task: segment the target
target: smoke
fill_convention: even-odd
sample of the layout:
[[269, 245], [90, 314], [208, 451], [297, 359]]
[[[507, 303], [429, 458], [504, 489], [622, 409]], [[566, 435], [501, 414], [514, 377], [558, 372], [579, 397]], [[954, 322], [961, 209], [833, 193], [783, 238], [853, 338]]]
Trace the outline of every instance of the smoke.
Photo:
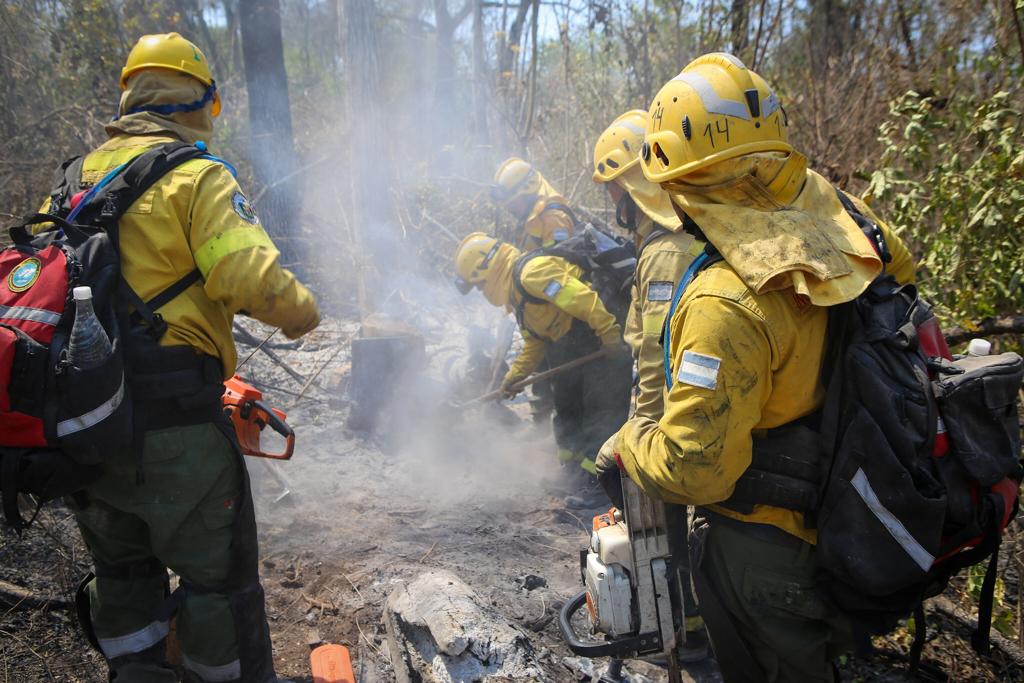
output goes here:
[[[462, 297], [453, 286], [453, 255], [460, 237], [478, 229], [495, 233], [495, 212], [485, 190], [500, 160], [518, 152], [470, 142], [468, 98], [438, 106], [428, 39], [388, 32], [370, 3], [346, 3], [343, 26], [346, 87], [335, 95], [324, 94], [316, 104], [325, 124], [310, 132], [296, 117], [299, 147], [308, 149], [298, 166], [312, 169], [295, 177], [300, 189], [309, 281], [329, 318], [339, 323], [330, 343], [350, 344], [345, 337], [411, 339], [422, 344], [422, 356], [411, 350], [372, 380], [369, 388], [385, 398], [372, 406], [371, 428], [353, 429], [349, 418], [368, 406], [360, 404], [366, 388], [354, 386], [360, 360], [344, 348], [322, 381], [335, 396], [321, 403], [300, 402], [289, 409], [289, 420], [298, 433], [295, 460], [284, 464], [249, 464], [260, 500], [261, 523], [269, 530], [287, 530], [288, 544], [317, 545], [358, 524], [355, 519], [389, 510], [432, 509], [469, 521], [480, 513], [523, 509], [545, 499], [559, 475], [556, 448], [548, 422], [535, 423], [524, 396], [509, 405], [490, 402], [466, 407], [462, 404], [491, 390], [514, 351], [499, 347], [499, 331], [509, 318], [475, 292]], [[343, 376], [337, 384], [326, 380], [333, 371]], [[273, 502], [287, 486], [291, 494], [278, 503]], [[271, 475], [270, 469], [286, 477], [286, 484]]]
[[[465, 402], [485, 392], [492, 373], [497, 328], [503, 316], [475, 292], [466, 298], [448, 293], [448, 284], [408, 275], [398, 283], [386, 311], [424, 335], [425, 364], [408, 368], [396, 381], [371, 433], [348, 428], [345, 418], [355, 409], [350, 376], [337, 389], [341, 398], [332, 410], [307, 401], [289, 411], [289, 421], [298, 433], [296, 456], [286, 465], [249, 462], [259, 497], [260, 524], [273, 537], [269, 548], [349, 549], [357, 533], [405, 534], [392, 516], [428, 514], [455, 528], [469, 527], [494, 514], [521, 514], [537, 509], [554, 493], [560, 472], [549, 425], [533, 422], [527, 401], [522, 395], [510, 404], [487, 402], [466, 407]], [[286, 478], [284, 484], [267, 471], [271, 467]], [[287, 486], [291, 493], [279, 502], [273, 502]], [[348, 351], [343, 349], [341, 364], [350, 362]], [[355, 320], [344, 325], [355, 332]]]

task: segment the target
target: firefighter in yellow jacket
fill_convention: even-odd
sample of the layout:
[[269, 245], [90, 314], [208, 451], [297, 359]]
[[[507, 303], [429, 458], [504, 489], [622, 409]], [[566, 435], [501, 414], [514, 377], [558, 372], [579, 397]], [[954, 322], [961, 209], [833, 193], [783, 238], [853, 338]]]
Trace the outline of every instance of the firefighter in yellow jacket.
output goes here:
[[604, 185], [616, 207], [617, 225], [633, 234], [637, 249], [637, 268], [632, 288], [631, 305], [624, 328], [624, 338], [633, 351], [638, 377], [634, 415], [657, 419], [661, 414], [664, 383], [661, 337], [662, 327], [675, 285], [703, 246], [684, 230], [667, 193], [659, 186], [646, 180], [640, 167], [639, 151], [649, 116], [644, 110], [632, 110], [618, 117], [602, 134], [595, 145], [593, 181]]
[[[883, 263], [826, 180], [807, 168], [807, 159], [787, 143], [788, 117], [770, 86], [731, 55], [716, 53], [698, 58], [662, 88], [653, 101], [641, 156], [644, 175], [670, 193], [677, 215], [689, 220], [688, 228], [720, 252], [724, 260], [698, 272], [684, 289], [665, 329], [668, 361], [664, 410], [659, 420], [636, 415], [602, 449], [597, 466], [604, 482], [620, 467], [649, 495], [671, 502], [700, 506], [693, 543], [693, 570], [701, 607], [726, 680], [833, 681], [833, 659], [849, 645], [848, 621], [822, 601], [815, 589], [814, 531], [804, 526], [802, 513], [758, 502], [759, 490], [744, 479], [758, 445], [778, 429], [812, 415], [822, 404], [824, 390], [818, 380], [824, 355], [827, 307], [852, 300], [883, 270]], [[913, 264], [903, 244], [880, 223], [893, 258], [887, 269], [901, 282], [913, 281]]]
[[[90, 639], [108, 661], [113, 681], [128, 683], [173, 683], [179, 679], [166, 660], [165, 643], [171, 615], [175, 615], [182, 662], [192, 680], [268, 683], [276, 680], [257, 564], [256, 529], [246, 470], [220, 407], [221, 382], [233, 374], [237, 358], [231, 332], [233, 315], [242, 311], [280, 329], [293, 339], [317, 327], [320, 312], [311, 293], [278, 264], [278, 254], [227, 163], [210, 156], [185, 162], [160, 179], [132, 205], [119, 221], [121, 264], [124, 280], [145, 302], [179, 282], [185, 289], [158, 310], [166, 329], [162, 335], [141, 320], [128, 336], [129, 377], [141, 452], [123, 460], [112, 457], [101, 476], [72, 507], [94, 562], [94, 574], [79, 589], [80, 614]], [[120, 117], [105, 127], [110, 139], [83, 159], [79, 183], [87, 189], [113, 169], [154, 147], [173, 142], [205, 144], [222, 103], [201, 50], [176, 33], [143, 36], [130, 53], [121, 75]], [[168, 568], [180, 577], [180, 588], [167, 599]]]
[[512, 157], [503, 162], [496, 171], [491, 191], [492, 200], [507, 209], [520, 223], [520, 231], [517, 240], [518, 248], [527, 251], [551, 245], [566, 239], [574, 233], [576, 218], [566, 201], [534, 166], [520, 158]]
[[[616, 118], [597, 140], [594, 151], [594, 182], [603, 184], [615, 205], [618, 225], [632, 234], [637, 248], [637, 265], [631, 293], [631, 302], [624, 328], [624, 339], [632, 349], [636, 371], [633, 416], [658, 420], [662, 414], [664, 386], [663, 356], [661, 342], [662, 326], [670, 304], [675, 285], [702, 248], [692, 235], [684, 231], [667, 193], [659, 185], [647, 181], [640, 166], [639, 154], [649, 117], [645, 110], [631, 110]], [[707, 654], [707, 639], [690, 584], [687, 558], [678, 558], [685, 586], [686, 642], [680, 653], [680, 661], [691, 662], [705, 658]]]
[[621, 327], [599, 296], [584, 280], [581, 268], [557, 256], [524, 254], [513, 246], [478, 232], [465, 237], [455, 255], [457, 285], [464, 294], [477, 287], [491, 304], [514, 313], [525, 342], [502, 382], [502, 387], [514, 396], [509, 387], [530, 375], [545, 358], [552, 368], [607, 347], [609, 355], [552, 378], [554, 405], [553, 427], [560, 458], [564, 463], [575, 462], [591, 476], [594, 472], [594, 458], [603, 443], [626, 418], [628, 413], [630, 376], [629, 357], [622, 342]]

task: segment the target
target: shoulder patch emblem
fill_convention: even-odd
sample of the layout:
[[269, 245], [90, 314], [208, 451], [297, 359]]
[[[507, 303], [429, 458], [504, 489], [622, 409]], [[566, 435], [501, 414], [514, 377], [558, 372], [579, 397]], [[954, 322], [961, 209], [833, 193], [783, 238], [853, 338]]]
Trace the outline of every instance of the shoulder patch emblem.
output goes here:
[[652, 302], [671, 301], [675, 283], [670, 281], [651, 281], [648, 286], [648, 291], [647, 300]]
[[556, 243], [568, 239], [569, 235], [568, 231], [564, 229], [556, 229], [552, 234], [552, 238]]
[[241, 192], [236, 191], [232, 197], [232, 205], [235, 213], [245, 221], [251, 224], [255, 225], [259, 223], [259, 219], [252, 206], [246, 198]]
[[702, 388], [713, 390], [717, 388], [717, 377], [721, 362], [719, 358], [686, 350], [683, 355], [683, 360], [677, 378], [679, 382]]
[[25, 291], [32, 287], [38, 279], [41, 273], [42, 265], [40, 259], [31, 257], [24, 260], [12, 269], [7, 278], [7, 285], [9, 290], [16, 293]]
[[545, 287], [543, 291], [546, 296], [550, 298], [554, 298], [561, 290], [562, 286], [559, 282], [555, 281], [550, 281]]

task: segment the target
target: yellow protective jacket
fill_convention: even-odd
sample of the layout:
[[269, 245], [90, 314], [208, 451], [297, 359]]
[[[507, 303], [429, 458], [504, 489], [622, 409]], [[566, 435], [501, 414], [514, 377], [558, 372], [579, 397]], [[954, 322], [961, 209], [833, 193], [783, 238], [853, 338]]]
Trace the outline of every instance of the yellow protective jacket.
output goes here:
[[[698, 274], [686, 290], [671, 321], [670, 353], [675, 382], [665, 394], [664, 413], [659, 417], [635, 416], [616, 435], [613, 445], [631, 479], [654, 497], [677, 503], [707, 506], [724, 515], [745, 521], [770, 524], [813, 544], [817, 540], [814, 530], [805, 530], [801, 513], [759, 504], [751, 515], [743, 515], [714, 504], [730, 497], [737, 480], [750, 465], [753, 435], [806, 416], [821, 407], [824, 392], [818, 381], [825, 343], [827, 307], [814, 304], [814, 296], [828, 296], [841, 289], [861, 291], [881, 268], [865, 240], [855, 245], [865, 264], [874, 260], [878, 267], [853, 269], [844, 286], [833, 285], [833, 280], [816, 283], [800, 271], [775, 272], [764, 287], [754, 288], [732, 266], [720, 262]], [[806, 184], [794, 203], [812, 208], [827, 203], [832, 216], [842, 214], [841, 207], [825, 180], [808, 170]], [[888, 269], [901, 282], [913, 281], [913, 264], [904, 245], [884, 224], [880, 224], [894, 258]], [[844, 220], [849, 235], [858, 229]], [[758, 262], [764, 256], [764, 248], [752, 257]]]
[[663, 352], [660, 341], [665, 318], [668, 313], [674, 289], [690, 264], [703, 248], [703, 243], [696, 242], [692, 236], [682, 231], [673, 232], [655, 227], [653, 232], [641, 242], [631, 294], [631, 304], [624, 326], [624, 339], [631, 346], [639, 380], [636, 389], [634, 415], [658, 419], [662, 413], [664, 387]]
[[525, 251], [529, 251], [554, 244], [570, 237], [574, 231], [573, 217], [565, 211], [554, 206], [556, 204], [567, 205], [566, 200], [558, 194], [542, 175], [537, 200], [523, 224], [521, 240], [519, 247]]
[[513, 362], [506, 376], [506, 381], [524, 378], [534, 371], [543, 358], [547, 344], [559, 340], [568, 333], [575, 320], [581, 320], [591, 328], [604, 345], [617, 343], [621, 338], [621, 329], [614, 317], [605, 307], [595, 291], [581, 279], [582, 269], [562, 258], [551, 256], [535, 256], [526, 261], [520, 275], [521, 286], [529, 296], [541, 300], [545, 303], [534, 303], [524, 299], [517, 286], [510, 287], [509, 305], [514, 310], [521, 310], [521, 332], [524, 339], [523, 349]]
[[[232, 335], [232, 317], [240, 311], [282, 330], [290, 339], [298, 337], [316, 327], [321, 317], [313, 295], [278, 263], [279, 254], [230, 171], [222, 164], [205, 158], [185, 162], [158, 181], [131, 206], [120, 220], [121, 267], [124, 278], [143, 300], [149, 300], [197, 267], [203, 278], [159, 310], [168, 328], [161, 345], [187, 345], [221, 360], [225, 378], [232, 376], [238, 359]], [[85, 158], [81, 178], [83, 186], [91, 186], [114, 168], [155, 146], [178, 140], [170, 135], [137, 135], [117, 134]]]

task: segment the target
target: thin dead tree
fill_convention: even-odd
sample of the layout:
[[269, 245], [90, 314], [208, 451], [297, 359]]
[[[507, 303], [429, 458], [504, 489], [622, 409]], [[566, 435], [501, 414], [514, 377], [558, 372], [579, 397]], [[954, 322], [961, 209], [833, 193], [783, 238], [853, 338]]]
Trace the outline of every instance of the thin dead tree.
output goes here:
[[299, 232], [299, 203], [294, 181], [277, 182], [283, 178], [290, 178], [297, 165], [294, 145], [287, 76], [284, 63], [279, 0], [241, 0], [239, 17], [249, 105], [250, 153], [256, 181], [267, 190], [258, 208], [268, 229], [281, 251], [283, 264], [291, 268], [301, 265], [302, 251], [296, 238]]

